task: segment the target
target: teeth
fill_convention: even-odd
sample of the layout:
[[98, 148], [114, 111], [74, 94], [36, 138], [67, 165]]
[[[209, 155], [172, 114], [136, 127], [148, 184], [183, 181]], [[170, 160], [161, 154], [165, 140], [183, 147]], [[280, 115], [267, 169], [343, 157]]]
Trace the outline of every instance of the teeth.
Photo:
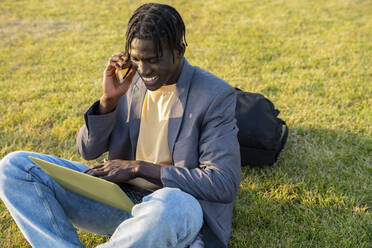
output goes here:
[[158, 77], [156, 76], [150, 78], [144, 77], [141, 78], [145, 81], [151, 81], [156, 79]]

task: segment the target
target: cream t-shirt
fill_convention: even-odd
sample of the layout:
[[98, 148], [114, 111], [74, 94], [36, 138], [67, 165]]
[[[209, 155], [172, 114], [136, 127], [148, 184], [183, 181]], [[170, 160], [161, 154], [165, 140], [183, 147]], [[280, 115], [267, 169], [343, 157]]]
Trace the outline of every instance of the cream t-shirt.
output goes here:
[[[168, 144], [168, 122], [171, 108], [176, 98], [175, 94], [176, 88], [176, 84], [165, 85], [155, 91], [147, 91], [144, 101], [141, 117], [141, 121], [136, 151], [136, 160], [145, 161], [161, 165], [171, 165], [173, 164]], [[159, 187], [141, 178], [136, 178], [130, 182], [142, 187], [155, 189]]]

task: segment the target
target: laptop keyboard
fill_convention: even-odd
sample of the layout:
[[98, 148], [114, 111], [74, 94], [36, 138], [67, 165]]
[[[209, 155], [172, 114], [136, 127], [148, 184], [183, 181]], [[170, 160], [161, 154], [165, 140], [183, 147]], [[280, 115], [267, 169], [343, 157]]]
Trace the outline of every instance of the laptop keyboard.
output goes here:
[[138, 204], [142, 202], [143, 197], [152, 193], [151, 191], [144, 189], [128, 184], [123, 184], [125, 185], [120, 185], [121, 188], [127, 195], [132, 201], [134, 204]]

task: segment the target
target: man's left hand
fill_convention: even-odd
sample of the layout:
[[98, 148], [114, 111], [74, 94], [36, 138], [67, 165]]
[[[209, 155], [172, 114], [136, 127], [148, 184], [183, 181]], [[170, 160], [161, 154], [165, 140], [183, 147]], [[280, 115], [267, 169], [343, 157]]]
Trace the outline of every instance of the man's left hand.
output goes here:
[[93, 167], [83, 172], [90, 175], [104, 179], [118, 184], [124, 183], [137, 177], [143, 178], [153, 183], [162, 187], [163, 186], [160, 177], [161, 171], [160, 167], [162, 166], [143, 161], [129, 160], [121, 160], [104, 160], [104, 163]]
[[129, 160], [105, 160], [103, 164], [96, 165], [89, 169], [83, 172], [90, 175], [104, 179], [116, 183], [122, 183], [130, 180], [136, 177], [137, 172], [140, 165], [141, 161]]

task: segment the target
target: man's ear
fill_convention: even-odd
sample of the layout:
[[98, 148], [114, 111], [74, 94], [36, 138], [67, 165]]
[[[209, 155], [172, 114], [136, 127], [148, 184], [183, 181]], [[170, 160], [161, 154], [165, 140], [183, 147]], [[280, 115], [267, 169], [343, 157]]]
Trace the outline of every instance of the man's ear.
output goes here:
[[182, 57], [183, 57], [185, 53], [186, 47], [183, 41], [181, 41], [179, 45], [179, 48], [181, 49], [177, 49], [177, 53], [176, 51], [177, 56]]

